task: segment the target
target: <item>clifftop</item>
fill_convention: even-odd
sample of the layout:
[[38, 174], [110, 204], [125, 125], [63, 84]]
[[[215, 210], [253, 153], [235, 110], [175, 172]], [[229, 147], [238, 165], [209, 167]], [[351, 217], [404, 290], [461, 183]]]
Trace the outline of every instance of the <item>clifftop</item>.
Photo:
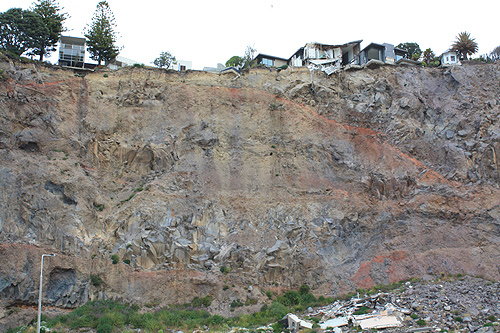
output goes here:
[[[499, 64], [469, 64], [447, 69], [384, 66], [379, 68], [343, 72], [330, 76], [300, 68], [277, 71], [265, 69], [253, 70], [243, 75], [127, 68], [114, 72], [93, 72], [82, 78], [67, 70], [4, 62], [0, 66], [9, 78], [0, 85], [0, 299], [33, 303], [36, 299], [39, 257], [43, 250], [61, 254], [46, 263], [48, 303], [73, 308], [88, 299], [118, 297], [136, 302], [181, 302], [206, 293], [216, 297], [212, 312], [228, 312], [230, 299], [241, 298], [249, 285], [285, 288], [307, 283], [315, 294], [329, 296], [361, 287], [383, 284], [414, 276], [465, 273], [498, 280], [499, 202], [497, 154], [499, 150]], [[105, 282], [98, 286], [91, 283], [90, 276], [98, 276]], [[226, 283], [237, 285], [232, 291], [221, 290]], [[110, 257], [115, 253], [121, 262], [113, 266]]]

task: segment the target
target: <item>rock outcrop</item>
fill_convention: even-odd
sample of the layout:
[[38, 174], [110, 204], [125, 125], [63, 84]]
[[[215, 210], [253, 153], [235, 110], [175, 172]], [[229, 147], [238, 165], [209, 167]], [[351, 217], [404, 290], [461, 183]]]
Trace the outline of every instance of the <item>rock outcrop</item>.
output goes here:
[[[273, 71], [258, 68], [238, 77], [191, 71], [178, 73], [155, 69], [126, 68], [115, 72], [92, 72], [81, 78], [61, 68], [2, 62], [0, 67], [11, 78], [0, 84], [0, 197], [0, 298], [12, 302], [35, 303], [40, 255], [45, 251], [59, 254], [46, 262], [46, 303], [73, 308], [92, 298], [121, 298], [137, 302], [180, 302], [208, 293], [225, 300], [248, 292], [245, 288], [230, 294], [221, 289], [224, 284], [292, 287], [307, 282], [317, 294], [334, 295], [359, 287], [367, 287], [415, 276], [466, 273], [498, 280], [500, 199], [497, 154], [500, 148], [499, 65], [469, 63], [449, 69], [383, 66], [379, 68], [341, 72], [331, 76], [301, 68]], [[119, 264], [111, 264], [111, 255], [117, 255]]]

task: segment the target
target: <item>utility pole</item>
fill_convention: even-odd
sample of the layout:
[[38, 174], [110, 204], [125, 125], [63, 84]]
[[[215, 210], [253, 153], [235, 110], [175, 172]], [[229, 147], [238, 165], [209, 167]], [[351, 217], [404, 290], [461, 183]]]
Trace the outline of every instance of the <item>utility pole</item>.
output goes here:
[[37, 329], [37, 333], [40, 333], [41, 313], [42, 301], [43, 275], [43, 262], [44, 256], [50, 257], [54, 257], [56, 255], [54, 254], [42, 254], [41, 260], [40, 279], [39, 295], [38, 314]]

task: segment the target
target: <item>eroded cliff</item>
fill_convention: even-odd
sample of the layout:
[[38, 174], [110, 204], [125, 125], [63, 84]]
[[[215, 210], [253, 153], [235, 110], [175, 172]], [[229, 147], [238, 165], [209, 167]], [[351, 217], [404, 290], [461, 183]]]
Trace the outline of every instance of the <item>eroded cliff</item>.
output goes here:
[[[0, 297], [4, 300], [31, 303], [36, 301], [40, 253], [54, 252], [59, 255], [46, 261], [47, 304], [73, 308], [89, 299], [118, 297], [135, 302], [174, 303], [209, 294], [216, 298], [211, 310], [222, 313], [228, 310], [230, 299], [262, 296], [258, 288], [285, 288], [308, 283], [315, 294], [334, 295], [359, 287], [365, 287], [413, 277], [445, 273], [466, 273], [498, 280], [500, 199], [497, 154], [500, 148], [499, 65], [469, 63], [450, 69], [387, 66], [328, 75], [299, 68], [278, 71], [258, 68], [242, 75], [127, 68], [114, 72], [93, 72], [82, 78], [67, 70], [3, 61], [0, 66], [10, 78], [0, 84]], [[118, 255], [119, 264], [111, 264], [111, 255]]]

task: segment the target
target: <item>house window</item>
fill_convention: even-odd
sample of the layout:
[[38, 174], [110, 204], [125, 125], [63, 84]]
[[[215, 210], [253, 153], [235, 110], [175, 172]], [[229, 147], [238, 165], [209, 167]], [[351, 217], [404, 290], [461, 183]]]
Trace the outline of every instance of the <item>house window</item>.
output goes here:
[[180, 71], [185, 71], [186, 70], [186, 66], [184, 65], [180, 65]]
[[264, 58], [263, 57], [262, 62], [263, 64], [267, 66], [273, 66], [273, 60]]
[[450, 58], [452, 62], [455, 62], [455, 56], [451, 56]]

